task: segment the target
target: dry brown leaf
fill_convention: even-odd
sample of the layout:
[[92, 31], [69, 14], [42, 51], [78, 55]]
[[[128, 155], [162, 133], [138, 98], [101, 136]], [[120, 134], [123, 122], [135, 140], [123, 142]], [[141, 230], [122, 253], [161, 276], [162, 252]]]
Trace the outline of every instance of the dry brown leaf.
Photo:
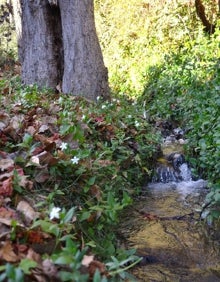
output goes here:
[[7, 125], [8, 127], [8, 125], [10, 121], [10, 116], [4, 112], [0, 112], [0, 129], [3, 130]]
[[30, 190], [33, 188], [33, 182], [27, 179], [28, 176], [24, 175], [19, 175], [19, 185], [24, 188], [26, 188]]
[[41, 256], [37, 253], [31, 248], [29, 248], [28, 251], [26, 258], [33, 260], [38, 263], [41, 263]]
[[100, 273], [101, 274], [102, 274], [106, 273], [106, 269], [104, 264], [99, 261], [95, 260], [93, 260], [89, 265], [88, 269], [89, 271], [90, 277], [93, 277], [95, 273], [96, 270], [98, 269]]
[[97, 198], [97, 200], [100, 200], [102, 195], [102, 193], [101, 189], [98, 185], [94, 185], [90, 187], [90, 192], [92, 196]]
[[9, 178], [9, 177], [13, 176], [13, 171], [9, 172], [8, 172], [0, 174], [0, 181], [2, 181]]
[[52, 154], [46, 151], [43, 151], [43, 152], [37, 155], [37, 156], [39, 159], [41, 165], [45, 164], [49, 165], [53, 165], [57, 163], [58, 161], [58, 159], [54, 157], [53, 156]]
[[19, 261], [19, 257], [17, 256], [13, 250], [13, 248], [10, 241], [5, 241], [0, 250], [0, 258], [8, 262], [15, 262]]
[[38, 156], [32, 156], [30, 160], [27, 164], [26, 166], [29, 166], [34, 165], [40, 167], [40, 161]]
[[0, 159], [0, 171], [4, 171], [9, 169], [10, 168], [14, 166], [14, 161], [11, 159]]
[[47, 167], [43, 167], [40, 169], [36, 169], [36, 171], [35, 178], [34, 178], [36, 182], [41, 183], [43, 183], [48, 180], [51, 176], [48, 171], [48, 168]]
[[24, 119], [24, 115], [15, 115], [17, 116], [13, 116], [10, 120], [10, 125], [14, 130], [18, 131], [20, 129], [22, 122], [23, 124]]
[[28, 202], [22, 200], [22, 201], [19, 202], [17, 206], [17, 211], [18, 211], [23, 214], [24, 217], [26, 222], [29, 223], [30, 223], [39, 216], [39, 213], [38, 213], [32, 208]]
[[43, 271], [47, 276], [51, 277], [55, 277], [59, 274], [58, 273], [57, 269], [53, 262], [49, 259], [45, 259], [42, 263], [42, 267]]
[[0, 195], [5, 196], [11, 196], [13, 192], [12, 181], [12, 176], [10, 177], [9, 178], [5, 180], [0, 183]]
[[49, 130], [49, 126], [46, 124], [42, 124], [44, 125], [41, 125], [38, 131], [38, 133], [43, 133], [48, 130]]
[[[12, 219], [4, 218], [0, 217], [0, 223], [7, 225], [7, 226], [11, 226]], [[15, 223], [18, 225], [16, 226], [23, 227], [24, 227], [24, 225], [19, 223], [20, 222]]]
[[24, 131], [27, 133], [31, 135], [32, 137], [36, 132], [36, 130], [34, 126], [28, 126], [26, 130]]

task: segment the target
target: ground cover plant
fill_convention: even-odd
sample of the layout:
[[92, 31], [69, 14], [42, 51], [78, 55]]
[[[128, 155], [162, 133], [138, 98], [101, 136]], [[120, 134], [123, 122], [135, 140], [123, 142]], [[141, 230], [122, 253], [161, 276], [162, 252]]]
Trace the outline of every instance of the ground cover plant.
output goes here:
[[[18, 76], [14, 75], [9, 79], [10, 72], [1, 72], [0, 88], [1, 92], [1, 114], [0, 165], [1, 169], [0, 178], [0, 191], [1, 205], [0, 209], [1, 239], [0, 259], [2, 263], [0, 280], [16, 281], [56, 279], [56, 281], [117, 281], [127, 277], [125, 270], [139, 262], [139, 258], [135, 254], [135, 250], [122, 250], [116, 243], [116, 227], [118, 220], [119, 212], [132, 203], [132, 198], [140, 189], [144, 180], [151, 175], [150, 163], [158, 150], [159, 134], [153, 133], [152, 128], [137, 105], [127, 99], [112, 99], [112, 101], [102, 101], [100, 97], [95, 104], [84, 99], [55, 93], [47, 90], [39, 90], [36, 86], [22, 87]], [[16, 71], [20, 67], [15, 64]]]

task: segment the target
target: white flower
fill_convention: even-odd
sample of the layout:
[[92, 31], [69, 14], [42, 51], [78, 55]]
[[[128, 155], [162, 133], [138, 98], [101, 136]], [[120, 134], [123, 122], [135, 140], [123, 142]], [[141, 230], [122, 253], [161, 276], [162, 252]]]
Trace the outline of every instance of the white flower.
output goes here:
[[78, 164], [78, 163], [80, 159], [81, 158], [79, 158], [75, 156], [73, 156], [75, 157], [71, 159], [71, 162], [74, 164]]
[[140, 123], [137, 121], [135, 121], [135, 126], [138, 127], [140, 126]]
[[52, 219], [56, 218], [59, 219], [59, 213], [61, 210], [61, 208], [57, 207], [53, 207], [51, 211], [49, 216], [51, 221]]
[[68, 144], [64, 142], [63, 141], [60, 147], [62, 151], [66, 149], [67, 149]]

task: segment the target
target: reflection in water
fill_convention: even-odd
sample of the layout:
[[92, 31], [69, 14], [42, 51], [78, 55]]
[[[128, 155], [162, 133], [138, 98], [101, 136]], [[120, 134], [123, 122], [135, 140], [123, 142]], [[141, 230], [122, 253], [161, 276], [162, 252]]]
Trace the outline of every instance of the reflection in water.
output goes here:
[[[129, 247], [136, 248], [139, 255], [145, 257], [146, 262], [141, 266], [134, 268], [133, 273], [138, 281], [146, 281], [153, 282], [168, 281], [173, 282], [177, 281], [184, 282], [214, 282], [220, 281], [220, 266], [219, 243], [210, 240], [203, 225], [199, 220], [199, 214], [195, 211], [199, 208], [206, 190], [201, 187], [193, 191], [191, 185], [191, 193], [182, 194], [172, 187], [167, 184], [167, 189], [161, 189], [161, 185], [146, 188], [147, 197], [139, 201], [135, 204], [132, 211], [126, 211], [121, 228], [121, 233], [126, 240]], [[181, 186], [181, 182], [177, 185]], [[183, 187], [186, 184], [182, 183]]]

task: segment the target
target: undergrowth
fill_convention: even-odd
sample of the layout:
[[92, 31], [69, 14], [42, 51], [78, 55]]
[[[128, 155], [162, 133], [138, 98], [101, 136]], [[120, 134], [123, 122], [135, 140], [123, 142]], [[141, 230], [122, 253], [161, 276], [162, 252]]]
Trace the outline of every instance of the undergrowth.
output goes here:
[[[7, 235], [4, 239], [14, 261], [7, 257], [2, 250], [1, 260], [8, 262], [2, 268], [2, 279], [11, 278], [16, 276], [35, 280], [36, 268], [41, 268], [40, 274], [43, 278], [48, 275], [44, 267], [44, 262], [55, 269], [49, 276], [64, 281], [114, 281], [119, 281], [128, 277], [127, 269], [139, 261], [134, 250], [121, 249], [117, 244], [116, 231], [120, 211], [132, 203], [133, 196], [137, 194], [144, 182], [151, 174], [151, 164], [158, 150], [159, 135], [153, 132], [152, 127], [143, 116], [142, 105], [137, 105], [127, 99], [113, 99], [109, 102], [98, 99], [97, 103], [92, 103], [82, 98], [77, 98], [61, 94], [57, 95], [47, 90], [41, 91], [35, 86], [22, 88], [18, 77], [10, 80], [2, 78], [0, 85], [1, 97], [1, 139], [0, 144], [1, 164], [1, 184], [0, 195], [2, 200], [1, 211], [14, 222], [8, 225], [13, 231], [9, 239]], [[9, 213], [6, 203], [7, 198], [11, 199], [10, 208], [14, 214]], [[36, 258], [37, 254], [42, 256], [41, 262]]]

